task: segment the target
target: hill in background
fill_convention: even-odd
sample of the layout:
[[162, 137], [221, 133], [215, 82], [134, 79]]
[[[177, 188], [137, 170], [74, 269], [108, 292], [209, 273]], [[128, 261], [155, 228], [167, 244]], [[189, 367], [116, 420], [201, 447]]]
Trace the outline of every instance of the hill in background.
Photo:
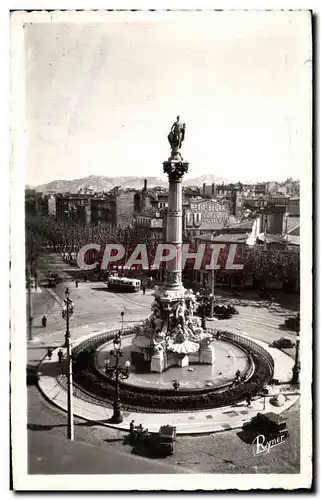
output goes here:
[[[92, 175], [85, 178], [70, 180], [56, 180], [45, 184], [39, 185], [35, 187], [36, 191], [43, 192], [52, 192], [61, 193], [68, 192], [75, 193], [82, 190], [91, 189], [98, 192], [109, 191], [117, 186], [122, 186], [123, 188], [142, 189], [144, 183], [144, 179], [147, 179], [148, 188], [157, 186], [164, 187], [168, 186], [167, 178], [151, 177], [132, 177], [128, 176], [120, 177], [109, 177]], [[182, 183], [186, 186], [202, 186], [203, 183], [210, 184], [215, 183], [228, 182], [227, 180], [211, 175], [203, 175], [195, 178], [187, 179]]]

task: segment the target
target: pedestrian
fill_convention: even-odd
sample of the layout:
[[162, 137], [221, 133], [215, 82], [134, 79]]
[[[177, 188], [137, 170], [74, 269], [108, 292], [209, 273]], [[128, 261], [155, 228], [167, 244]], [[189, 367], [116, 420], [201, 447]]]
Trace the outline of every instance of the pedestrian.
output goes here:
[[132, 435], [134, 431], [134, 421], [133, 419], [130, 423], [130, 434]]
[[50, 361], [52, 357], [52, 350], [53, 349], [49, 348], [47, 350], [47, 355], [49, 359]]
[[252, 405], [251, 404], [251, 399], [252, 401], [251, 395], [249, 392], [246, 399], [247, 405], [248, 406]]
[[62, 363], [63, 353], [61, 349], [58, 351], [58, 357], [60, 365]]
[[146, 293], [146, 288], [144, 284], [142, 287], [143, 295], [147, 294]]
[[76, 280], [75, 283], [76, 288], [78, 288], [78, 280]]
[[42, 326], [45, 327], [46, 327], [47, 323], [47, 319], [45, 315], [42, 317]]

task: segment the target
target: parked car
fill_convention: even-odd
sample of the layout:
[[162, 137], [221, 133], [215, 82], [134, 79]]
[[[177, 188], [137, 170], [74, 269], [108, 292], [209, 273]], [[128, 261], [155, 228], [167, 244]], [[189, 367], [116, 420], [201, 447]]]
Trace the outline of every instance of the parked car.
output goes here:
[[252, 426], [258, 429], [258, 432], [263, 432], [267, 437], [269, 436], [277, 438], [283, 435], [286, 437], [288, 436], [287, 423], [287, 419], [280, 415], [271, 412], [266, 414], [260, 413], [254, 416], [247, 426]]
[[57, 284], [56, 279], [51, 277], [48, 278], [47, 287], [50, 288], [55, 288]]
[[172, 454], [174, 453], [176, 438], [176, 427], [169, 425], [165, 425], [160, 427], [158, 436], [157, 437], [157, 447], [160, 453], [165, 454]]
[[298, 312], [297, 316], [293, 317], [287, 318], [284, 323], [284, 327], [294, 331], [299, 331], [300, 329], [300, 315]]
[[[227, 305], [214, 304], [213, 309], [213, 315], [218, 319], [226, 319], [230, 318], [233, 314], [239, 314], [235, 307], [229, 304]], [[212, 301], [208, 300], [203, 302], [200, 300], [197, 309], [197, 315], [201, 316], [205, 315], [206, 317], [211, 315], [211, 302]]]
[[282, 337], [282, 338], [279, 339], [275, 341], [270, 345], [273, 347], [279, 349], [284, 349], [293, 348], [295, 344], [290, 340]]
[[62, 277], [57, 273], [51, 272], [47, 275], [48, 279], [50, 279], [48, 278], [55, 280], [56, 284], [57, 284], [61, 282], [62, 282]]

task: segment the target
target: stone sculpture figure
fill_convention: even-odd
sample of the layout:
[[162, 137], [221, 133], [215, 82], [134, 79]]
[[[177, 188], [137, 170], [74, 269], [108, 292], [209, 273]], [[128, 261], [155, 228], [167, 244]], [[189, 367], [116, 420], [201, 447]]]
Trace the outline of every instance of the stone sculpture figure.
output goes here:
[[200, 347], [203, 349], [205, 349], [209, 347], [212, 341], [212, 338], [210, 336], [206, 335], [203, 337], [201, 337], [200, 343]]
[[162, 318], [161, 305], [159, 301], [155, 299], [153, 303], [152, 304], [151, 308], [153, 315], [157, 318]]
[[177, 116], [177, 119], [172, 126], [170, 132], [168, 136], [168, 139], [172, 150], [180, 149], [182, 145], [182, 143], [185, 137], [185, 133], [186, 125], [181, 122], [180, 120], [180, 116]]
[[183, 299], [181, 299], [177, 307], [175, 315], [177, 323], [181, 325], [184, 330], [185, 326], [185, 303]]
[[183, 343], [186, 339], [185, 333], [183, 328], [181, 324], [180, 324], [176, 327], [175, 332], [176, 336], [175, 337], [175, 342], [179, 343]]
[[190, 289], [188, 290], [187, 290], [185, 294], [185, 298], [187, 305], [187, 310], [188, 316], [193, 316], [195, 307], [195, 298], [192, 290]]

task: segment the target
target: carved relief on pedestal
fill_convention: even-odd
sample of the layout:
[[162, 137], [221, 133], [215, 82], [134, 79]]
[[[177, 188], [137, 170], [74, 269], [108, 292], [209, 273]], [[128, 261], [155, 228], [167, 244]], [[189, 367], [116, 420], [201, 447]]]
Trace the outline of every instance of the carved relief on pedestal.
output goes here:
[[177, 285], [181, 284], [182, 280], [181, 278], [182, 272], [180, 271], [166, 271], [165, 276], [166, 283], [169, 285]]
[[182, 210], [180, 209], [168, 209], [168, 212], [167, 212], [169, 216], [178, 216], [176, 217], [182, 216]]

